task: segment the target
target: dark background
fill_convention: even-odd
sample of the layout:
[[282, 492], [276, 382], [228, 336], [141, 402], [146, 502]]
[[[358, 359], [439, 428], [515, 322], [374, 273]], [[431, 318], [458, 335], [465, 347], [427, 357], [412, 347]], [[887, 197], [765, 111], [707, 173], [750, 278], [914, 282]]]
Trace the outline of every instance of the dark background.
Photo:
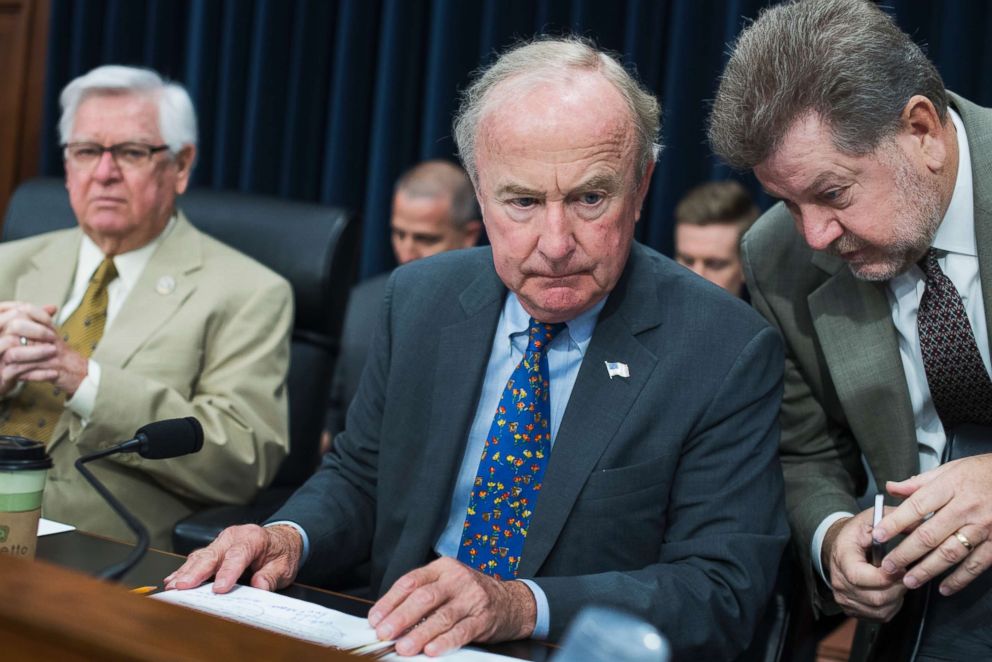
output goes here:
[[[670, 255], [672, 246], [672, 210], [681, 195], [694, 184], [733, 174], [710, 154], [705, 141], [705, 118], [730, 44], [743, 25], [770, 1], [746, 0], [52, 0], [41, 161], [42, 175], [63, 175], [57, 135], [58, 93], [70, 79], [104, 63], [148, 66], [189, 88], [200, 122], [200, 159], [192, 180], [195, 186], [240, 190], [343, 206], [360, 211], [364, 222], [360, 278], [373, 275], [394, 266], [387, 234], [393, 181], [407, 167], [426, 158], [454, 157], [449, 125], [459, 94], [472, 72], [505, 46], [534, 34], [576, 32], [617, 53], [662, 100], [664, 149], [638, 230], [638, 239]], [[986, 0], [893, 0], [883, 5], [926, 50], [943, 74], [947, 87], [981, 104], [992, 106], [992, 48], [985, 37], [992, 33], [992, 4]]]

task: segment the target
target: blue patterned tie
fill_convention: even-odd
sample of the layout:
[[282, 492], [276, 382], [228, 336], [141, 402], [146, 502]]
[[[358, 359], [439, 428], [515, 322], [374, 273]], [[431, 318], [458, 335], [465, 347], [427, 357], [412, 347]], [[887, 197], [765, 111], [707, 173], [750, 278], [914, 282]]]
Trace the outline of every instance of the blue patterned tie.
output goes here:
[[506, 384], [485, 443], [470, 498], [457, 559], [473, 568], [499, 579], [515, 579], [529, 524], [540, 490], [551, 447], [548, 363], [545, 349], [566, 324], [543, 324], [531, 318], [528, 345], [523, 357]]

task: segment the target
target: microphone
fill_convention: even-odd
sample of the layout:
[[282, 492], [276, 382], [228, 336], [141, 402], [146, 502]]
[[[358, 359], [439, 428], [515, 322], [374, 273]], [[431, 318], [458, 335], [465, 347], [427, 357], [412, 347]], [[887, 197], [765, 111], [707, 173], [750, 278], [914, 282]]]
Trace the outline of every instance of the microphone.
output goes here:
[[133, 438], [110, 447], [78, 458], [74, 463], [75, 467], [138, 537], [135, 547], [125, 559], [96, 573], [97, 577], [104, 579], [118, 580], [135, 565], [146, 553], [150, 542], [147, 528], [125, 508], [89, 470], [84, 464], [113, 454], [135, 452], [147, 459], [162, 459], [176, 457], [200, 451], [203, 443], [203, 430], [199, 421], [192, 416], [179, 419], [170, 419], [154, 422], [140, 428]]
[[200, 423], [194, 416], [180, 419], [168, 419], [151, 423], [139, 429], [135, 434], [135, 438], [121, 443], [114, 447], [115, 452], [135, 452], [147, 459], [165, 459], [197, 452], [203, 447], [203, 431]]

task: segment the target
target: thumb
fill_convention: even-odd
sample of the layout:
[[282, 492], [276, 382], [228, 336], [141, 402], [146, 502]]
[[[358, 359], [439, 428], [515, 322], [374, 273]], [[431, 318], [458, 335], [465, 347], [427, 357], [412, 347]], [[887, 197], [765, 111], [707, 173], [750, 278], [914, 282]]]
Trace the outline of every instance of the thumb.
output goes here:
[[262, 568], [251, 577], [250, 584], [251, 586], [258, 589], [268, 591], [274, 591], [275, 583], [266, 571], [266, 568]]

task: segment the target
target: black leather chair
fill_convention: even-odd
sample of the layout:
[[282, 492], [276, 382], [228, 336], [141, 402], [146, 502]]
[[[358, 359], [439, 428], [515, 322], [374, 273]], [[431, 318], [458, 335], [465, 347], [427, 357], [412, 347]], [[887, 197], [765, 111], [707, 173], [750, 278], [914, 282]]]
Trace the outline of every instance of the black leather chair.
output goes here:
[[[358, 223], [348, 211], [332, 207], [247, 194], [193, 189], [179, 199], [179, 205], [196, 227], [251, 257], [288, 279], [296, 300], [289, 375], [290, 429], [290, 450], [270, 488], [262, 492], [252, 505], [211, 508], [196, 514], [177, 524], [172, 537], [176, 552], [185, 553], [210, 542], [222, 528], [230, 524], [262, 521], [278, 508], [292, 490], [312, 473], [317, 463], [319, 438], [323, 425], [333, 365], [337, 355], [346, 300], [356, 272]], [[47, 178], [28, 181], [18, 188], [9, 204], [3, 228], [3, 241], [9, 241], [75, 225], [75, 220], [62, 179]]]

